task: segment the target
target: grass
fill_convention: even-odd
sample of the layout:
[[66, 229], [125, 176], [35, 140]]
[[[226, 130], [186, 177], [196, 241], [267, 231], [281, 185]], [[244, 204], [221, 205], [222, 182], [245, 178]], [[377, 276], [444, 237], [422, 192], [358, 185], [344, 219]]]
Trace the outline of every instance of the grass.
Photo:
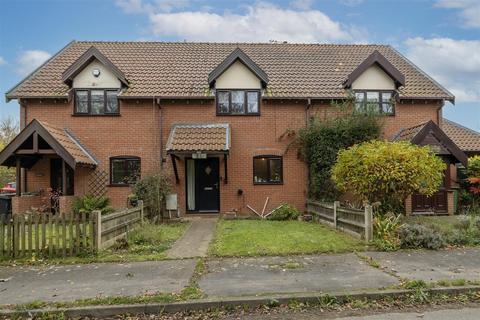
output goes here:
[[224, 257], [233, 256], [254, 256], [277, 255], [303, 254], [349, 252], [359, 250], [364, 250], [365, 246], [363, 242], [319, 224], [310, 223], [301, 221], [280, 221], [258, 220], [219, 220], [217, 227], [215, 238], [209, 249], [209, 253], [214, 256]]
[[185, 231], [189, 223], [183, 223], [162, 224], [158, 225], [147, 223], [131, 232], [126, 240], [117, 242], [114, 246], [109, 249], [100, 251], [96, 254], [90, 254], [86, 253], [78, 256], [62, 258], [48, 258], [36, 257], [24, 258], [13, 261], [1, 261], [0, 264], [68, 264], [85, 263], [108, 262], [132, 262], [161, 260], [166, 258], [166, 251]]

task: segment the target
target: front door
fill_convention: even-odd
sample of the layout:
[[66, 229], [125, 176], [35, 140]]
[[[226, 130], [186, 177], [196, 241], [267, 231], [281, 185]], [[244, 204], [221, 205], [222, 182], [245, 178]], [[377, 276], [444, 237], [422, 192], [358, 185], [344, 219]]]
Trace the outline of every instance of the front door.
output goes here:
[[220, 208], [219, 177], [219, 158], [208, 158], [206, 159], [195, 159], [195, 187], [196, 210], [202, 212], [218, 212]]

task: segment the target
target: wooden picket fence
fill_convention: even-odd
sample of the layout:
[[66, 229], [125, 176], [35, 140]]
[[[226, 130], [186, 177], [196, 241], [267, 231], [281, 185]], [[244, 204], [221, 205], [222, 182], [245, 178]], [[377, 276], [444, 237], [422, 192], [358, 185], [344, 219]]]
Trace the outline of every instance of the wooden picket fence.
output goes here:
[[0, 216], [0, 258], [18, 258], [36, 256], [50, 257], [57, 256], [64, 257], [77, 255], [81, 253], [95, 251], [95, 221], [97, 221], [96, 214], [82, 214], [56, 215], [45, 213], [30, 213], [28, 214], [18, 214], [11, 216]]
[[307, 200], [306, 207], [307, 205], [307, 212], [313, 216], [314, 221], [316, 221], [325, 224], [349, 234], [363, 239], [367, 241], [373, 240], [373, 227], [372, 208], [370, 205], [366, 205], [364, 209], [360, 209], [341, 207], [339, 200], [332, 203], [327, 203], [311, 200]]

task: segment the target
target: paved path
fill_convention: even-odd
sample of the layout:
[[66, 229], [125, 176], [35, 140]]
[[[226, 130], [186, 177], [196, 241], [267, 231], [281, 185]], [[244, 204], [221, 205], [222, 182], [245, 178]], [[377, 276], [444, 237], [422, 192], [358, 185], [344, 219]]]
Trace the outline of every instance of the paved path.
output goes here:
[[167, 257], [173, 259], [178, 259], [198, 257], [206, 257], [209, 244], [213, 237], [216, 225], [217, 218], [196, 218], [191, 220], [191, 225], [180, 239], [176, 241], [172, 248], [167, 251]]
[[[213, 259], [206, 261], [206, 273], [201, 276], [198, 282], [200, 289], [210, 297], [219, 297], [253, 295], [269, 293], [291, 293], [322, 292], [326, 293], [388, 287], [399, 283], [399, 278], [420, 279], [427, 281], [436, 281], [440, 279], [457, 279], [480, 280], [480, 248], [433, 251], [410, 251], [387, 253], [377, 252], [361, 253], [373, 257], [382, 267], [374, 268], [352, 253], [303, 256]], [[37, 300], [50, 301], [67, 301], [104, 296], [127, 295], [131, 296], [155, 292], [161, 293], [180, 292], [189, 283], [195, 268], [197, 259], [181, 259], [150, 262], [126, 263], [105, 263], [40, 267], [23, 266], [9, 267], [0, 267], [0, 304], [26, 303]], [[191, 247], [195, 246], [198, 250], [190, 255], [199, 255], [199, 247], [205, 255], [209, 240], [194, 234], [188, 240]], [[193, 224], [197, 230], [208, 227], [212, 235], [215, 224], [215, 220], [210, 220], [208, 224]], [[177, 250], [183, 250], [178, 245]]]
[[188, 283], [196, 265], [196, 260], [144, 262], [122, 264], [116, 263], [89, 264], [39, 267], [26, 266], [22, 267], [0, 267], [0, 277], [4, 282], [0, 282], [0, 304], [15, 304], [32, 302], [36, 300], [49, 301], [68, 301], [105, 296], [122, 296], [140, 295], [146, 293], [163, 293], [180, 292]]
[[399, 284], [398, 279], [368, 265], [354, 254], [344, 254], [286, 257], [236, 258], [207, 261], [207, 267], [208, 273], [202, 277], [199, 283], [201, 289], [209, 296], [229, 296], [252, 295], [271, 293], [286, 293], [343, 291], [356, 290], [368, 288], [377, 289]]
[[463, 248], [465, 249], [444, 250], [434, 251], [428, 250], [389, 252], [374, 252], [365, 254], [374, 259], [384, 268], [394, 273], [400, 277], [411, 279], [423, 280], [428, 282], [442, 280], [447, 280], [462, 279], [476, 281], [480, 280], [480, 248]]

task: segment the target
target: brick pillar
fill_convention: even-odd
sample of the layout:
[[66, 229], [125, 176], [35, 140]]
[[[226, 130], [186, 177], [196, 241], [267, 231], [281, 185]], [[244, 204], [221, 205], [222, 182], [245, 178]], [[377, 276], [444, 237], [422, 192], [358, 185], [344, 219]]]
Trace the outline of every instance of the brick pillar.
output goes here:
[[408, 216], [412, 214], [412, 197], [410, 196], [409, 195], [405, 201], [405, 214]]
[[447, 211], [449, 215], [454, 215], [455, 211], [454, 196], [454, 191], [452, 190], [448, 191], [447, 192]]

